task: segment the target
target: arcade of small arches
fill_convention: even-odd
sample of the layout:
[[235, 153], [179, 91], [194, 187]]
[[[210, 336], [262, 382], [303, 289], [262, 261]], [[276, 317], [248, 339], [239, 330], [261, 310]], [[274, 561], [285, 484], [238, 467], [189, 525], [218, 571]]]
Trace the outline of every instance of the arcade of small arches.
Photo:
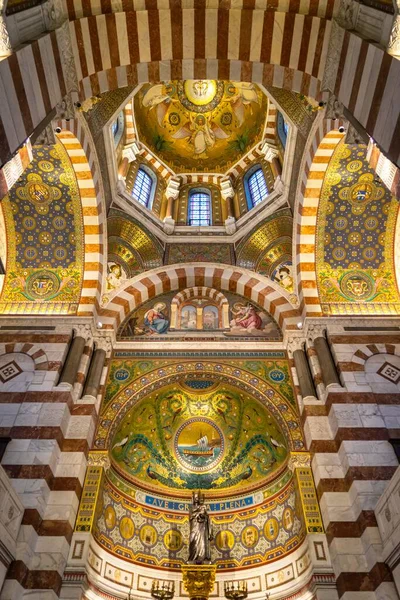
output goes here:
[[[192, 493], [201, 490], [212, 526], [211, 559], [217, 576], [201, 599], [256, 600], [400, 600], [400, 518], [397, 503], [400, 482], [399, 189], [398, 22], [398, 10], [384, 0], [369, 2], [259, 3], [167, 6], [157, 3], [31, 2], [8, 0], [0, 14], [1, 36], [0, 303], [0, 600], [150, 600], [200, 600], [186, 585]], [[228, 595], [237, 584], [244, 596]]]

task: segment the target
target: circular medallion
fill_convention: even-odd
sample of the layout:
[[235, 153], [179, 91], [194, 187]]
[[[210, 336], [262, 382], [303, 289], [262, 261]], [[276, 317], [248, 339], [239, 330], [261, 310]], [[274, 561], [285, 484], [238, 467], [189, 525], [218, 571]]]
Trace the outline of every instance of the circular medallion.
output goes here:
[[347, 254], [345, 249], [341, 247], [337, 247], [339, 248], [335, 248], [332, 252], [332, 255], [335, 260], [343, 260], [346, 258], [346, 254]]
[[26, 186], [26, 190], [28, 198], [35, 204], [39, 205], [48, 205], [52, 201], [53, 197], [51, 189], [49, 186], [40, 181], [30, 181]]
[[340, 288], [343, 294], [348, 298], [352, 300], [365, 300], [370, 298], [374, 291], [375, 287], [374, 281], [365, 273], [360, 271], [353, 271], [345, 274], [340, 281]]
[[115, 525], [116, 519], [116, 515], [113, 506], [109, 505], [108, 505], [105, 510], [104, 514], [105, 522], [107, 529], [113, 529]]
[[222, 552], [231, 551], [234, 545], [235, 539], [233, 533], [229, 530], [222, 530], [217, 533], [215, 540], [215, 544], [218, 550]]
[[243, 529], [241, 537], [243, 545], [249, 548], [250, 548], [254, 547], [257, 543], [259, 538], [259, 534], [258, 530], [255, 526], [251, 525], [252, 526], [248, 526]]
[[194, 112], [200, 113], [212, 111], [220, 102], [224, 93], [224, 81], [208, 80], [186, 80], [178, 82], [177, 92], [178, 97], [182, 105], [187, 109]]
[[164, 544], [167, 549], [174, 552], [179, 551], [183, 544], [183, 540], [180, 531], [174, 529], [170, 529], [165, 533], [164, 538]]
[[53, 272], [45, 270], [41, 270], [29, 276], [26, 282], [26, 292], [35, 299], [47, 299], [54, 296], [58, 291], [60, 284], [58, 277]]
[[279, 532], [279, 525], [277, 519], [273, 517], [267, 520], [264, 526], [264, 534], [266, 538], [270, 541], [274, 541], [277, 537]]
[[273, 381], [279, 383], [285, 380], [285, 373], [282, 371], [278, 369], [275, 369], [269, 372], [269, 378]]
[[121, 382], [121, 381], [125, 381], [129, 376], [129, 372], [128, 370], [124, 368], [120, 368], [115, 372], [114, 377], [115, 380]]
[[124, 539], [130, 539], [133, 537], [134, 531], [134, 525], [132, 519], [126, 516], [121, 519], [119, 526], [120, 531], [121, 535]]
[[360, 182], [350, 188], [350, 199], [352, 203], [359, 204], [364, 204], [372, 200], [375, 188], [375, 187], [372, 183], [365, 181], [367, 182]]
[[146, 546], [151, 547], [149, 546], [154, 546], [157, 540], [157, 533], [155, 529], [152, 525], [144, 525], [140, 530], [140, 538], [143, 544]]
[[175, 435], [174, 446], [176, 457], [183, 466], [192, 471], [197, 472], [202, 472], [207, 471], [215, 466], [222, 460], [224, 448], [224, 440], [222, 432], [218, 426], [209, 419], [202, 417], [195, 417], [187, 421], [180, 426]]
[[286, 507], [284, 511], [283, 510], [282, 521], [283, 526], [287, 531], [291, 531], [293, 527], [294, 522], [293, 515], [293, 511], [291, 507]]

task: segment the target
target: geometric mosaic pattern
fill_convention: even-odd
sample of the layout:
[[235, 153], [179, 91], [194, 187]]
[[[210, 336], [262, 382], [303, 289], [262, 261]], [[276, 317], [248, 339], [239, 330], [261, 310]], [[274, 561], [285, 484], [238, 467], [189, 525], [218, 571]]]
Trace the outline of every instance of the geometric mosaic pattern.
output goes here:
[[336, 314], [373, 313], [383, 314], [400, 310], [394, 270], [393, 249], [395, 225], [398, 209], [398, 203], [369, 166], [366, 158], [366, 147], [361, 145], [348, 145], [342, 141], [335, 149], [326, 172], [321, 191], [318, 214], [316, 258], [318, 288], [323, 312]]
[[398, 384], [400, 380], [400, 369], [396, 366], [395, 366], [388, 362], [385, 362], [380, 368], [377, 372], [381, 376], [392, 383]]
[[3, 384], [10, 381], [19, 375], [23, 371], [15, 361], [12, 361], [0, 367], [0, 380]]

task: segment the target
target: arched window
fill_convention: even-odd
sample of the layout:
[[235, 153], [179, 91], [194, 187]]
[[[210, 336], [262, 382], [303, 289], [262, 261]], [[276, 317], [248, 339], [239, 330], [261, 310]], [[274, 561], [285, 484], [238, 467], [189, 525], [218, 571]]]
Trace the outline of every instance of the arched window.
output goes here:
[[142, 165], [138, 170], [135, 181], [132, 191], [132, 195], [134, 199], [147, 208], [151, 208], [151, 206], [154, 196], [156, 184], [154, 175]]
[[207, 190], [201, 189], [196, 189], [190, 191], [189, 198], [189, 206], [188, 215], [189, 225], [194, 226], [207, 226], [211, 225], [211, 199], [210, 194]]
[[281, 113], [278, 113], [277, 122], [277, 131], [279, 139], [283, 147], [284, 148], [285, 148], [289, 131], [289, 126]]
[[244, 182], [248, 208], [250, 209], [257, 205], [268, 196], [268, 189], [263, 170], [260, 165], [255, 165], [246, 173]]
[[124, 120], [124, 113], [125, 112], [121, 111], [116, 119], [112, 124], [111, 128], [115, 146], [118, 146], [123, 134], [125, 121]]

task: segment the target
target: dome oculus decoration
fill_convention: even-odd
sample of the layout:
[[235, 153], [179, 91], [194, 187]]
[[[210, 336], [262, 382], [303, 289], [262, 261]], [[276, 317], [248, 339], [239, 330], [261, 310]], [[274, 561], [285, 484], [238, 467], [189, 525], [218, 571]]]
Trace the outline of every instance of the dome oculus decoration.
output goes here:
[[134, 110], [136, 126], [140, 140], [155, 154], [176, 172], [224, 172], [232, 166], [257, 143], [262, 139], [268, 104], [267, 98], [254, 83], [211, 80], [184, 80], [144, 85], [134, 98]]

